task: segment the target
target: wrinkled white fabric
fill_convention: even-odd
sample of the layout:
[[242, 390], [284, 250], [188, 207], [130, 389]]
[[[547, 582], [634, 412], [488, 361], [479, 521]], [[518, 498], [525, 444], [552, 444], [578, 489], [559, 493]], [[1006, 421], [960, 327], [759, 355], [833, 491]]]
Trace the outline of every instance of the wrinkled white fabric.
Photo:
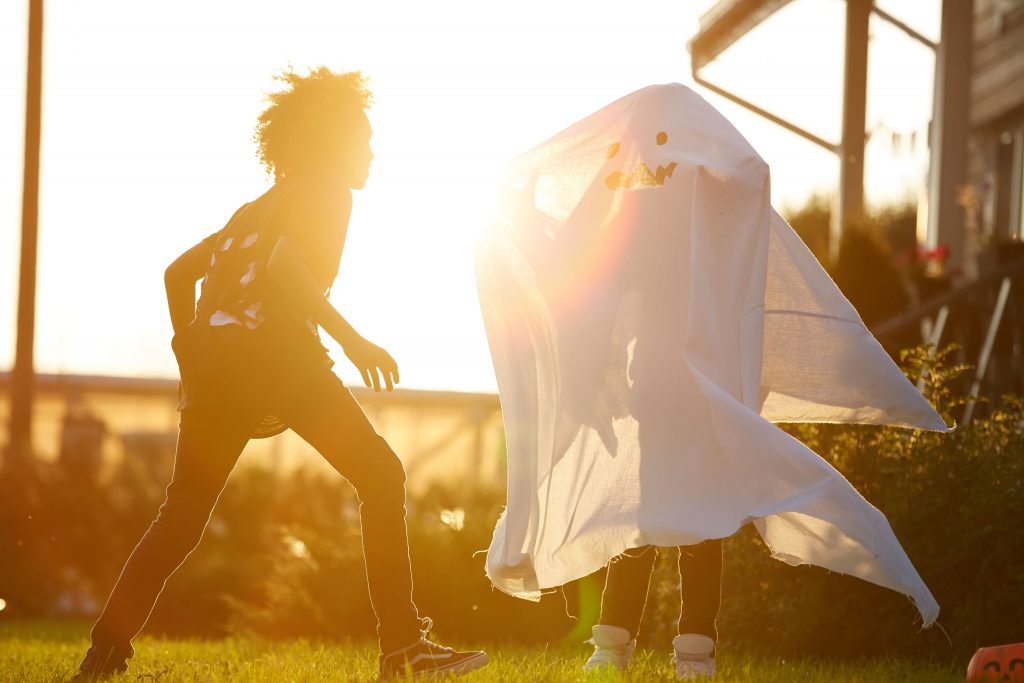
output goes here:
[[857, 422], [946, 430], [945, 424], [870, 335], [852, 307], [788, 225], [769, 205], [769, 167], [724, 117], [691, 89], [674, 84], [645, 88], [607, 106], [505, 166], [503, 192], [495, 223], [480, 241], [477, 256], [478, 287], [504, 414], [508, 454], [508, 503], [488, 550], [487, 573], [495, 587], [516, 596], [537, 600], [540, 591], [590, 574], [626, 549], [647, 545], [676, 546], [729, 536], [748, 521], [754, 523], [775, 557], [792, 564], [808, 563], [861, 578], [909, 595], [929, 625], [939, 609], [882, 515], [825, 461], [771, 422]]

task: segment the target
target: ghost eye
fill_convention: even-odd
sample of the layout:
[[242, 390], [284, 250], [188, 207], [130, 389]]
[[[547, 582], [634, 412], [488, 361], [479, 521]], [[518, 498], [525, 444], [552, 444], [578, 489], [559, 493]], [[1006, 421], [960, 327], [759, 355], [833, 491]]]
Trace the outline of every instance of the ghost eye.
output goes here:
[[606, 154], [606, 158], [609, 159], [613, 158], [618, 152], [620, 148], [620, 143], [616, 142], [611, 145], [608, 149]]
[[1018, 665], [1024, 668], [1024, 659], [1019, 658], [1015, 658], [1010, 661], [1009, 670], [1012, 671], [1016, 669]]
[[663, 145], [667, 142], [668, 138], [667, 133], [662, 131], [657, 134], [656, 139], [656, 143], [659, 145]]
[[995, 672], [1001, 672], [1001, 666], [999, 662], [990, 661], [984, 665], [983, 670], [991, 670]]

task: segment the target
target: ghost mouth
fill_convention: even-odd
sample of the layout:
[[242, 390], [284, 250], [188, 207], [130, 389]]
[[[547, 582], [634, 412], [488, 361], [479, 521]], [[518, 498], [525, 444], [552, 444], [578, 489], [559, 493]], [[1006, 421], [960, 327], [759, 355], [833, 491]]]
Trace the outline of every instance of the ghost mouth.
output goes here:
[[643, 162], [632, 173], [628, 175], [619, 171], [614, 171], [606, 177], [605, 183], [609, 189], [614, 190], [619, 188], [630, 189], [638, 187], [658, 187], [663, 186], [667, 179], [671, 177], [677, 165], [674, 161], [665, 166], [659, 165], [656, 172], [652, 172], [650, 168]]

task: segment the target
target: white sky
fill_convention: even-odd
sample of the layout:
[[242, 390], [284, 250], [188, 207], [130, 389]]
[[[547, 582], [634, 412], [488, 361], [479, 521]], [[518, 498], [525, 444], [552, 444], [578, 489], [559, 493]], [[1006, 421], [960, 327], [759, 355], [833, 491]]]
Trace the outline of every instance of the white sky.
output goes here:
[[[370, 77], [377, 101], [371, 112], [376, 157], [367, 188], [356, 194], [349, 241], [331, 300], [365, 336], [391, 350], [402, 368], [403, 387], [493, 391], [494, 379], [476, 300], [471, 255], [472, 235], [486, 221], [495, 168], [587, 114], [640, 87], [661, 82], [691, 83], [687, 43], [710, 0], [663, 2], [453, 2], [351, 3], [304, 0], [152, 3], [133, 0], [46, 0], [42, 161], [36, 365], [39, 371], [148, 376], [175, 375], [161, 274], [177, 254], [222, 225], [237, 206], [261, 193], [269, 184], [253, 154], [252, 129], [273, 73], [288, 65], [362, 69]], [[828, 139], [839, 137], [844, 6], [842, 0], [796, 0], [707, 68], [704, 75]], [[929, 50], [873, 18], [869, 73], [868, 198], [879, 204], [912, 196], [921, 182], [926, 151], [921, 143], [931, 107], [933, 58]], [[13, 364], [20, 218], [27, 0], [0, 2], [0, 369]], [[775, 204], [796, 205], [814, 191], [831, 191], [838, 173], [832, 155], [705, 91], [771, 165]], [[939, 2], [889, 3], [877, 3], [936, 40]], [[893, 154], [893, 132], [918, 133], [918, 147]], [[328, 341], [344, 381], [360, 381], [339, 350]]]

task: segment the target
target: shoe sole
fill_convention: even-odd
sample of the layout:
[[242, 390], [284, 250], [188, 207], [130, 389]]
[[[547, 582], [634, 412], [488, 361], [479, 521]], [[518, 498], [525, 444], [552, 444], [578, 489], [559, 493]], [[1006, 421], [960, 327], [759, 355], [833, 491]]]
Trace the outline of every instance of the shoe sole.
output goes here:
[[[412, 674], [411, 678], [415, 680], [418, 679], [429, 678], [435, 676], [453, 674], [464, 674], [481, 668], [485, 666], [489, 663], [489, 658], [485, 652], [481, 652], [476, 655], [449, 665], [418, 672]], [[400, 680], [405, 679], [405, 674], [396, 674], [390, 677], [378, 679], [384, 681], [399, 679]]]

